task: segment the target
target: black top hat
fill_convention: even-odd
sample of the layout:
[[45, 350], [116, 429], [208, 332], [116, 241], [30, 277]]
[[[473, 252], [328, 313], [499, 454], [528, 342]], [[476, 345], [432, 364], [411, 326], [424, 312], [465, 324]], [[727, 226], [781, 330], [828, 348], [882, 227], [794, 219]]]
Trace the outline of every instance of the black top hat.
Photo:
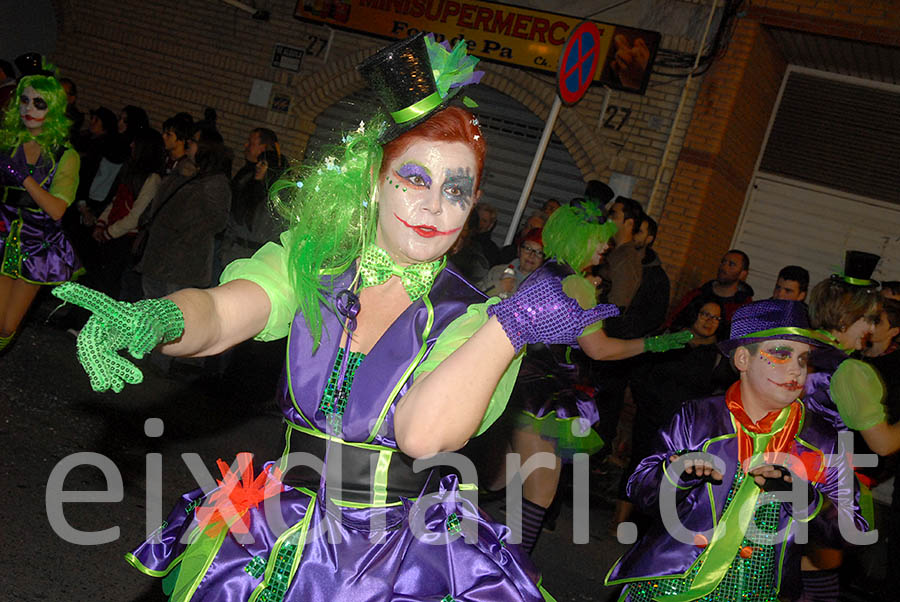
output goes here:
[[[461, 41], [452, 52], [429, 39], [427, 46], [424, 32], [388, 46], [362, 62], [358, 69], [370, 88], [376, 93], [390, 117], [387, 129], [380, 138], [384, 144], [424, 121], [434, 113], [446, 107], [465, 84], [478, 82], [483, 72], [472, 70], [478, 60], [465, 54], [465, 42]], [[441, 55], [442, 60], [436, 65], [430, 55]], [[437, 82], [445, 75], [450, 79], [441, 86]]]
[[14, 62], [20, 73], [20, 78], [33, 75], [56, 76], [53, 72], [43, 68], [43, 61], [41, 53], [31, 52], [17, 57]]
[[839, 274], [833, 274], [832, 278], [839, 279], [850, 285], [865, 287], [878, 287], [878, 282], [871, 277], [881, 258], [876, 254], [855, 250], [849, 250], [845, 252], [844, 272]]

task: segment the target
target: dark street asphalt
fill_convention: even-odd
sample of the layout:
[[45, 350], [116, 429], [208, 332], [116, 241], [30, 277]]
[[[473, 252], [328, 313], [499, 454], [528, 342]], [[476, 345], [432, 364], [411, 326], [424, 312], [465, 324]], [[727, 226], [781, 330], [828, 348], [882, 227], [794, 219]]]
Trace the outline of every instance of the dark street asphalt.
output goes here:
[[[158, 582], [133, 570], [122, 556], [143, 539], [148, 493], [145, 481], [147, 453], [161, 454], [163, 471], [161, 498], [164, 515], [181, 493], [197, 487], [180, 454], [197, 452], [213, 475], [217, 457], [230, 462], [238, 451], [251, 451], [260, 459], [274, 458], [281, 451], [282, 431], [273, 398], [283, 356], [283, 344], [246, 343], [235, 350], [224, 376], [218, 378], [191, 366], [177, 370], [174, 377], [164, 378], [143, 360], [144, 382], [119, 394], [93, 392], [75, 357], [75, 338], [47, 321], [56, 299], [42, 294], [12, 350], [0, 357], [0, 447], [0, 504], [3, 520], [0, 553], [4, 577], [0, 600], [107, 601], [163, 602]], [[583, 545], [572, 544], [571, 507], [564, 504], [554, 532], [544, 532], [533, 555], [544, 576], [544, 586], [561, 601], [603, 601], [615, 598], [615, 591], [601, 585], [608, 568], [626, 548], [605, 534], [611, 512], [602, 495], [595, 495], [590, 517], [591, 542]], [[109, 543], [87, 546], [66, 542], [50, 527], [45, 500], [48, 480], [57, 463], [76, 452], [92, 452], [109, 458], [124, 481], [124, 497], [119, 501], [100, 503], [67, 503], [63, 507], [67, 522], [75, 529], [90, 531], [118, 528], [117, 537]], [[86, 491], [107, 489], [106, 479], [98, 469], [84, 466], [69, 471], [64, 489]], [[148, 418], [161, 418], [165, 428], [161, 437], [147, 437], [143, 425]], [[854, 570], [879, 576], [881, 551]], [[499, 502], [484, 505], [497, 518], [502, 518]], [[862, 590], [845, 600], [874, 599]], [[162, 517], [154, 517], [151, 523], [156, 526]]]

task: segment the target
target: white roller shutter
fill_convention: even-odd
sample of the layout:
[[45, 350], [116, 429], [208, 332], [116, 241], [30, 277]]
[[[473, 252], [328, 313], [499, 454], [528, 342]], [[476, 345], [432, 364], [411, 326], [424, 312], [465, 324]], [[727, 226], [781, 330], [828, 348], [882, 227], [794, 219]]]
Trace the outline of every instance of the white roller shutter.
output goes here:
[[896, 204], [853, 196], [801, 182], [770, 176], [759, 176], [755, 181], [744, 216], [736, 235], [734, 246], [746, 252], [752, 258], [748, 283], [754, 288], [756, 300], [770, 297], [779, 270], [786, 265], [795, 264], [809, 269], [811, 286], [843, 268], [844, 250], [853, 249], [879, 254], [883, 257], [874, 276], [878, 280], [900, 280], [900, 208]]
[[[501, 92], [482, 84], [466, 90], [465, 94], [476, 101], [479, 106], [471, 110], [477, 115], [488, 142], [488, 153], [486, 158], [482, 200], [498, 208], [498, 224], [493, 233], [493, 240], [500, 246], [511, 220], [545, 123], [521, 104]], [[524, 215], [526, 217], [538, 210], [547, 199], [554, 198], [564, 202], [583, 195], [584, 179], [564, 145], [556, 136], [552, 136], [546, 152]], [[321, 113], [316, 120], [317, 128], [307, 147], [307, 157], [315, 157], [323, 146], [333, 144], [340, 139], [342, 133], [353, 129], [372, 112], [374, 104], [371, 92], [365, 89], [345, 97]]]
[[900, 280], [900, 109], [900, 87], [790, 66], [785, 76], [760, 159], [732, 245], [748, 254], [752, 263], [748, 279], [757, 299], [770, 297], [779, 270], [786, 265], [800, 265], [810, 271], [811, 286], [843, 267], [844, 250], [857, 249], [883, 256], [874, 277], [880, 280]]

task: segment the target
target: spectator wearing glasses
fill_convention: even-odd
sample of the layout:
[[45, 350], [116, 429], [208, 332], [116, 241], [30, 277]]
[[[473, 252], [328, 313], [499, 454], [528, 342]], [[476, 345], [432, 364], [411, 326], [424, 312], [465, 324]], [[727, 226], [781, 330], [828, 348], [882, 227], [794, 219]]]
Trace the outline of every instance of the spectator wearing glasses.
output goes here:
[[525, 278], [542, 265], [544, 258], [542, 235], [542, 229], [536, 228], [527, 232], [519, 246], [518, 257], [509, 263], [499, 264], [492, 267], [485, 278], [481, 282], [480, 287], [490, 296], [498, 296], [504, 298], [514, 293]]

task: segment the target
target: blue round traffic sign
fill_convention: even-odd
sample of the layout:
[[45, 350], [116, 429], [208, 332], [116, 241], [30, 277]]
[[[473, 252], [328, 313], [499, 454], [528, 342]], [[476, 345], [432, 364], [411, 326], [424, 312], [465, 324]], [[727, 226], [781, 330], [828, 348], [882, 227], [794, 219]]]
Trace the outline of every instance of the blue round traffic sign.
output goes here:
[[559, 95], [562, 101], [568, 105], [574, 104], [582, 98], [592, 83], [599, 63], [600, 43], [601, 34], [596, 25], [589, 21], [583, 21], [571, 33], [560, 55], [557, 78]]

